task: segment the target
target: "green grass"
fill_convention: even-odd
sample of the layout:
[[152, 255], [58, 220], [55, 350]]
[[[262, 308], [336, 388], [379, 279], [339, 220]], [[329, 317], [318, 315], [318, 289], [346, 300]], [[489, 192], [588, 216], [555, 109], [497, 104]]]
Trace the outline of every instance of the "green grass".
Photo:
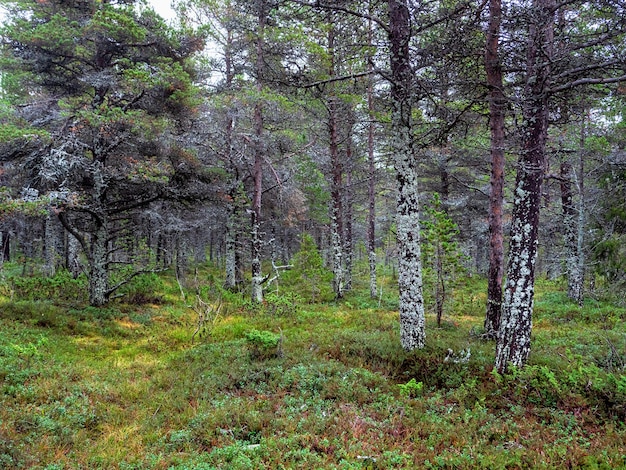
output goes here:
[[[568, 301], [557, 283], [539, 282], [530, 365], [505, 376], [493, 372], [494, 343], [479, 339], [486, 289], [483, 279], [469, 278], [457, 289], [439, 330], [432, 315], [427, 318], [427, 343], [424, 350], [406, 354], [399, 345], [397, 301], [388, 279], [381, 299], [370, 300], [365, 280], [359, 280], [343, 302], [309, 303], [287, 290], [258, 307], [236, 294], [223, 294], [224, 304], [214, 322], [204, 325], [192, 341], [197, 315], [188, 305], [195, 295], [191, 288], [184, 303], [175, 280], [166, 274], [161, 279], [147, 278], [129, 289], [129, 298], [144, 304], [115, 303], [104, 309], [92, 309], [79, 302], [66, 306], [74, 280], [22, 281], [18, 288], [55, 286], [54, 295], [43, 300], [30, 291], [18, 299], [9, 280], [3, 279], [0, 303], [0, 468], [71, 469], [239, 469], [540, 468], [626, 468], [626, 375], [626, 310], [598, 300], [588, 301], [582, 309]], [[203, 291], [217, 306], [218, 280]], [[202, 270], [198, 279], [211, 279], [211, 274]]]

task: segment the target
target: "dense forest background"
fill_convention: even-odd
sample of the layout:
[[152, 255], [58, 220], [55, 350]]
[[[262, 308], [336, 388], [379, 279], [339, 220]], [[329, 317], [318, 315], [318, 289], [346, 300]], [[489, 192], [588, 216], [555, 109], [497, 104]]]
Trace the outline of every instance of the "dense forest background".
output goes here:
[[131, 277], [175, 265], [182, 278], [192, 263], [209, 259], [223, 266], [226, 289], [247, 290], [256, 303], [277, 287], [305, 235], [311, 236], [333, 274], [332, 290], [338, 300], [351, 288], [355, 262], [368, 257], [372, 298], [377, 295], [376, 265], [381, 262], [397, 267], [403, 344], [407, 350], [424, 346], [424, 282], [441, 318], [448, 285], [455, 276], [479, 274], [489, 278], [485, 334], [499, 338], [498, 367], [523, 364], [528, 356], [535, 270], [549, 278], [568, 277], [568, 296], [582, 303], [585, 295], [617, 294], [624, 285], [624, 64], [624, 13], [621, 2], [486, 4], [424, 4], [405, 2], [342, 2], [335, 4], [267, 1], [249, 2], [179, 2], [177, 27], [170, 27], [148, 7], [130, 2], [7, 2], [3, 60], [2, 257], [22, 256], [25, 274], [37, 269], [50, 276], [60, 268], [87, 275], [91, 305], [104, 306]]
[[[515, 2], [418, 1], [194, 0], [174, 2], [175, 19], [167, 23], [147, 5], [133, 0], [2, 0], [5, 15], [0, 62], [0, 288], [6, 320], [37, 319], [19, 302], [52, 301], [54, 314], [46, 311], [42, 325], [67, 328], [65, 320], [80, 311], [108, 321], [141, 317], [144, 309], [175, 296], [193, 316], [192, 340], [215, 328], [218, 340], [244, 338], [254, 363], [283, 360], [286, 313], [304, 310], [312, 327], [336, 331], [328, 306], [371, 309], [394, 313], [397, 329], [363, 311], [364, 323], [394, 335], [385, 352], [334, 350], [330, 343], [300, 345], [354, 367], [356, 357], [402, 386], [400, 395], [409, 401], [441, 386], [435, 368], [453, 366], [464, 384], [470, 372], [505, 389], [537, 380], [552, 385], [553, 404], [563, 404], [564, 383], [603, 377], [582, 392], [589, 407], [603, 407], [603, 419], [623, 415], [624, 379], [623, 327], [626, 302], [626, 4], [618, 0], [570, 1], [538, 0]], [[561, 379], [532, 361], [525, 376], [518, 371], [529, 362], [533, 329], [535, 311], [537, 283], [559, 300], [551, 304], [560, 322], [582, 317], [608, 333], [601, 341], [608, 352], [576, 378]], [[461, 371], [471, 356], [453, 332], [454, 348], [439, 345], [457, 315], [473, 317], [470, 334], [486, 359], [470, 371]], [[275, 316], [247, 332], [223, 333], [222, 310]], [[3, 355], [32, 365], [46, 344], [29, 341]], [[445, 351], [435, 366], [418, 371], [416, 354], [431, 354], [435, 343]], [[18, 462], [17, 450], [7, 444], [0, 460]], [[337, 344], [351, 342], [338, 328]], [[591, 305], [603, 314], [585, 316]], [[334, 444], [316, 444], [328, 454]], [[132, 304], [142, 313], [123, 312]], [[259, 443], [246, 434], [246, 446]], [[317, 307], [317, 320], [307, 316]]]

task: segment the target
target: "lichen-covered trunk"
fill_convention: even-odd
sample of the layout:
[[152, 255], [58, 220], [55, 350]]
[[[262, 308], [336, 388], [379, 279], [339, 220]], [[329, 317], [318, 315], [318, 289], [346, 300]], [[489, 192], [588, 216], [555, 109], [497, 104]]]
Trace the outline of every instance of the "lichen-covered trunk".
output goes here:
[[405, 351], [425, 347], [425, 322], [422, 279], [422, 267], [420, 243], [419, 204], [419, 195], [415, 160], [413, 155], [411, 125], [411, 71], [409, 59], [410, 24], [408, 7], [406, 0], [389, 0], [389, 20], [390, 60], [392, 76], [391, 86], [392, 106], [392, 118], [390, 134], [397, 182], [397, 211], [396, 216], [398, 252], [398, 270], [401, 343]]
[[[255, 157], [253, 178], [254, 184], [251, 217], [251, 293], [252, 302], [263, 302], [261, 259], [261, 232], [260, 228], [262, 192], [262, 156], [261, 151], [259, 148]], [[255, 110], [255, 117], [257, 128], [257, 139], [262, 139], [262, 116], [260, 107], [258, 104]], [[261, 148], [261, 142], [259, 141], [256, 146]]]
[[232, 202], [227, 215], [225, 246], [225, 288], [231, 290], [240, 288], [243, 282], [242, 267], [241, 244], [241, 230], [244, 208], [241, 204], [241, 200], [238, 194], [232, 194]]
[[267, 20], [267, 5], [265, 0], [261, 0], [258, 5], [258, 19], [256, 43], [256, 90], [258, 94], [257, 102], [254, 108], [254, 127], [255, 131], [254, 150], [253, 183], [253, 190], [251, 218], [251, 298], [253, 302], [261, 303], [263, 299], [262, 285], [263, 281], [261, 261], [261, 213], [264, 151], [264, 122], [262, 110], [261, 96], [263, 91], [263, 80], [265, 64], [264, 49], [264, 37]]
[[344, 239], [343, 241], [344, 247], [345, 285], [345, 290], [352, 290], [352, 285], [354, 250], [353, 221], [353, 204], [352, 181], [352, 148], [351, 137], [349, 137], [346, 152], [346, 159], [348, 167], [346, 173], [346, 182], [344, 212], [345, 224]]
[[572, 189], [572, 180], [574, 177], [572, 166], [569, 162], [562, 162], [560, 167], [561, 189], [561, 199], [563, 215], [564, 242], [566, 270], [568, 287], [567, 296], [581, 305], [583, 301], [584, 267], [583, 247], [582, 246], [584, 231], [583, 225], [584, 221], [582, 202], [582, 195], [577, 208], [574, 201], [574, 197]]
[[343, 266], [344, 262], [343, 243], [343, 224], [342, 183], [343, 173], [341, 162], [339, 158], [337, 128], [336, 103], [334, 98], [331, 98], [329, 105], [329, 124], [328, 122], [330, 143], [329, 148], [332, 171], [331, 194], [331, 233], [332, 255], [333, 287], [336, 299], [343, 298], [344, 292], [344, 271]]
[[[333, 289], [336, 299], [343, 298], [345, 285], [343, 233], [343, 167], [339, 152], [339, 128], [338, 117], [339, 99], [336, 95], [334, 85], [331, 84], [327, 103], [328, 117], [327, 125], [331, 176], [330, 190], [331, 194], [330, 206], [330, 228], [332, 253], [331, 266], [333, 274]], [[329, 11], [327, 19], [328, 25], [328, 73], [331, 77], [335, 75], [335, 27], [333, 21], [333, 12]]]
[[109, 299], [108, 245], [108, 236], [106, 224], [101, 220], [96, 221], [97, 227], [92, 234], [90, 242], [89, 263], [89, 281], [88, 279], [89, 301], [90, 305], [98, 307], [105, 305]]
[[500, 26], [502, 13], [501, 0], [490, 0], [489, 9], [489, 23], [486, 43], [485, 68], [489, 90], [490, 128], [491, 150], [490, 148], [491, 164], [489, 210], [489, 261], [487, 302], [484, 326], [486, 336], [495, 338], [499, 329], [502, 304], [502, 285], [504, 268], [503, 229], [504, 170], [505, 164], [504, 152], [505, 138], [505, 116], [506, 98], [503, 92], [503, 82], [499, 49]]
[[[368, 253], [369, 275], [370, 297], [377, 298], [376, 245], [376, 201], [375, 188], [376, 176], [375, 153], [375, 112], [374, 103], [373, 80], [372, 76], [373, 68], [373, 61], [368, 59], [368, 70], [370, 74], [368, 81], [367, 93], [368, 113], [369, 118], [367, 143], [368, 153], [368, 196], [367, 243]], [[368, 44], [371, 46], [373, 42], [372, 33], [372, 25], [370, 20], [368, 32]]]
[[497, 342], [495, 366], [500, 373], [505, 372], [509, 366], [521, 367], [526, 363], [530, 353], [534, 291], [535, 266], [537, 250], [541, 187], [545, 171], [545, 149], [548, 125], [548, 94], [549, 62], [545, 57], [546, 53], [549, 59], [553, 36], [554, 14], [553, 4], [554, 0], [534, 0], [537, 22], [530, 25], [527, 55], [527, 78], [524, 93], [524, 126], [522, 130], [523, 147], [518, 163], [507, 272], [507, 276], [501, 320]]
[[54, 224], [55, 218], [54, 219], [50, 213], [45, 217], [44, 234], [44, 258], [45, 262], [43, 269], [47, 276], [54, 276], [56, 271], [58, 251], [59, 232]]

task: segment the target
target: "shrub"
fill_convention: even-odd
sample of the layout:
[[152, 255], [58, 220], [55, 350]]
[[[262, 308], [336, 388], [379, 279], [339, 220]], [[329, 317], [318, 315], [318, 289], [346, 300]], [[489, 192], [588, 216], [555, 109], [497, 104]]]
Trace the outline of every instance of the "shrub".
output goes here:
[[278, 357], [282, 356], [282, 335], [276, 334], [266, 330], [261, 331], [254, 329], [246, 333], [245, 337], [251, 353], [251, 357], [259, 359], [265, 359], [273, 357]]
[[20, 300], [48, 300], [65, 303], [70, 302], [87, 302], [87, 280], [85, 276], [81, 275], [76, 278], [67, 270], [59, 270], [54, 276], [48, 277], [39, 276], [25, 277], [16, 277], [11, 280], [13, 293], [16, 298]]

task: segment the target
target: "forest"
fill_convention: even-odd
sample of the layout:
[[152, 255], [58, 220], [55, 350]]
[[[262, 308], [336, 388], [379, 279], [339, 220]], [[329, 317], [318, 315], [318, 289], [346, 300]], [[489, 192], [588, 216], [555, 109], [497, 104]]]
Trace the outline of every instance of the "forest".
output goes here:
[[199, 469], [626, 468], [626, 0], [429, 0], [173, 0], [174, 18], [164, 19], [142, 0], [0, 0], [0, 409], [0, 469]]

